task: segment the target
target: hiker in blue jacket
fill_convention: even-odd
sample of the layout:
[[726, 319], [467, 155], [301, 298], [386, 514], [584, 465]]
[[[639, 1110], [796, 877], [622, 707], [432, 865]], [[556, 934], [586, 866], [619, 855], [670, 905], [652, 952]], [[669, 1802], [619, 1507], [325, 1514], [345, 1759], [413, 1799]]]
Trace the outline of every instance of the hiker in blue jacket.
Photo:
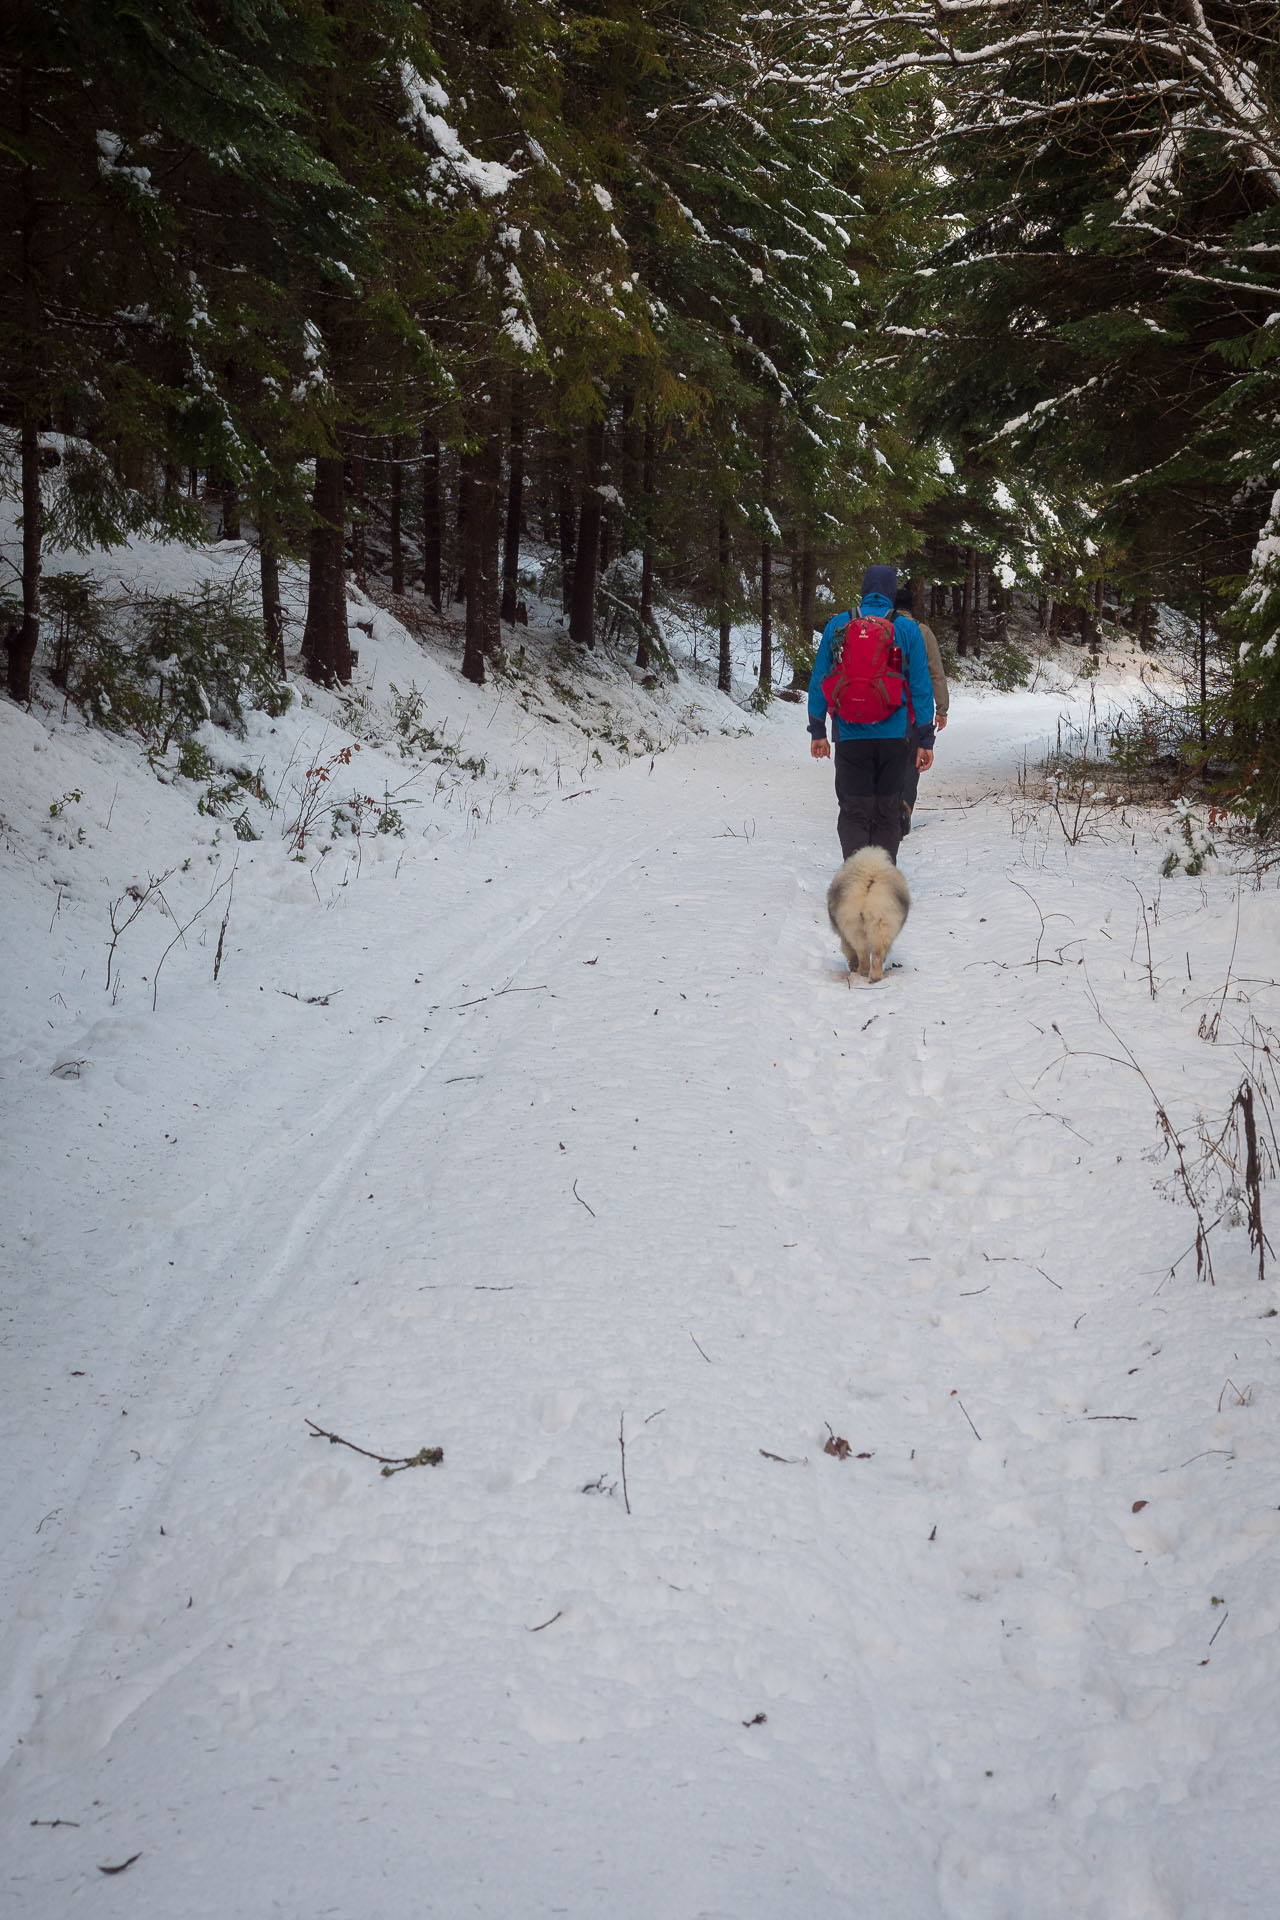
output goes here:
[[[868, 844], [881, 845], [895, 861], [901, 837], [901, 795], [908, 756], [909, 709], [906, 701], [882, 720], [862, 725], [834, 716], [836, 793], [838, 805], [838, 832], [844, 859]], [[925, 644], [918, 624], [905, 613], [893, 614], [898, 572], [891, 566], [870, 566], [864, 575], [859, 613], [892, 620], [913, 710], [918, 745], [914, 751], [916, 766], [922, 772], [933, 764], [934, 699]], [[826, 735], [828, 704], [823, 684], [833, 670], [833, 641], [849, 616], [843, 613], [832, 617], [823, 632], [810, 682], [808, 721], [813, 759], [829, 758], [832, 751]]]

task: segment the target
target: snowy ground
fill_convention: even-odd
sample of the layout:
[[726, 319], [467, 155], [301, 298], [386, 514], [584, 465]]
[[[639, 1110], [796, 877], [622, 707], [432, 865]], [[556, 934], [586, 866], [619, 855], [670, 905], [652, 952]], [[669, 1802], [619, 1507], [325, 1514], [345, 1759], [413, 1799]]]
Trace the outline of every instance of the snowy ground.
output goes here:
[[[1191, 1213], [1160, 1194], [1156, 1109], [1101, 1012], [1180, 1124], [1227, 1111], [1248, 1019], [1277, 1025], [1280, 901], [1220, 863], [1162, 881], [1165, 820], [1103, 813], [1077, 845], [1016, 790], [1019, 766], [1056, 725], [1059, 697], [958, 695], [903, 858], [915, 905], [883, 987], [846, 986], [822, 897], [837, 857], [829, 769], [811, 762], [796, 707], [740, 733], [733, 708], [680, 683], [666, 752], [553, 763], [554, 719], [515, 761], [528, 713], [506, 688], [499, 773], [426, 791], [407, 832], [289, 849], [279, 830], [242, 847], [217, 983], [211, 979], [225, 891], [155, 972], [175, 926], [153, 902], [122, 935], [106, 991], [109, 903], [159, 873], [179, 924], [226, 878], [237, 842], [105, 738], [0, 710], [4, 1128], [3, 1502], [0, 1888], [14, 1920], [94, 1912], [111, 1920], [589, 1916], [633, 1920], [1266, 1920], [1280, 1872], [1280, 1490], [1274, 1283], [1260, 1283], [1242, 1230], [1218, 1229], [1215, 1288], [1194, 1279]], [[397, 1472], [309, 1434], [308, 1419], [381, 1456], [442, 1446], [444, 1463]]]

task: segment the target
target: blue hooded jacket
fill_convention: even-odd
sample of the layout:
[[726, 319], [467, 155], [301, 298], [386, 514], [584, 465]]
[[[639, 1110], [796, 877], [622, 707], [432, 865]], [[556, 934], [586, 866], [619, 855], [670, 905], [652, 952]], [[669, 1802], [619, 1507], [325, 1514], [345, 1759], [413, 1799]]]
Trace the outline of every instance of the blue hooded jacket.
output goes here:
[[[934, 699], [924, 638], [917, 623], [905, 614], [894, 615], [892, 599], [884, 593], [872, 592], [863, 595], [859, 610], [862, 615], [893, 618], [896, 642], [901, 650], [915, 715], [919, 745], [931, 749], [935, 746]], [[845, 616], [835, 615], [824, 628], [810, 682], [808, 705], [808, 727], [812, 739], [825, 739], [828, 707], [822, 684], [832, 671], [832, 641]], [[839, 740], [907, 737], [909, 719], [906, 701], [897, 711], [877, 723], [859, 724], [837, 719], [835, 731]]]

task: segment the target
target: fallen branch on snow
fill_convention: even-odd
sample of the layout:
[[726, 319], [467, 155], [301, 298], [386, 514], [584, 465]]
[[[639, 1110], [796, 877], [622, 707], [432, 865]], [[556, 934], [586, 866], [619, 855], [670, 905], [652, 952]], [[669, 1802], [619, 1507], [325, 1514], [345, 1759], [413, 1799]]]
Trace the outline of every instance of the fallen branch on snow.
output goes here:
[[332, 1444], [340, 1444], [362, 1455], [382, 1464], [382, 1477], [389, 1477], [393, 1474], [411, 1467], [440, 1465], [443, 1461], [443, 1449], [423, 1447], [416, 1455], [408, 1457], [395, 1457], [381, 1456], [360, 1447], [338, 1435], [322, 1428], [308, 1418], [305, 1423], [312, 1429], [312, 1437], [323, 1437]]

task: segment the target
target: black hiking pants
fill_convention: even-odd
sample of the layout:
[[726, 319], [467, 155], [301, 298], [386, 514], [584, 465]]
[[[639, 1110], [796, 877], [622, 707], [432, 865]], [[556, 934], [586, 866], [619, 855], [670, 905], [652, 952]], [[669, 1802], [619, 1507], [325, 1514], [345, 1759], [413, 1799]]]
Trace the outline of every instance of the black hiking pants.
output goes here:
[[839, 838], [844, 859], [871, 843], [883, 847], [895, 861], [901, 835], [902, 791], [909, 750], [906, 738], [868, 738], [837, 741], [834, 749]]

